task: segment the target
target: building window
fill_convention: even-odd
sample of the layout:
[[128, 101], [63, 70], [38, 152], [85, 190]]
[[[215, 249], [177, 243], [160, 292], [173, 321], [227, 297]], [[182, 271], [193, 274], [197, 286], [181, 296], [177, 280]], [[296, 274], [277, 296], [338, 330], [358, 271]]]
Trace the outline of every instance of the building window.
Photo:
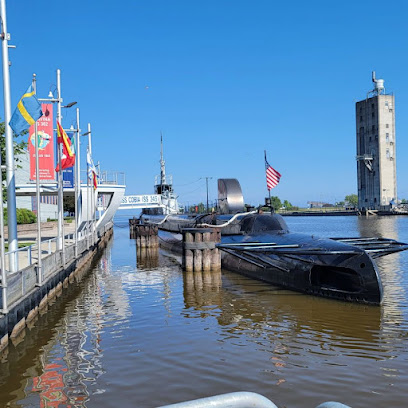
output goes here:
[[372, 113], [372, 118], [376, 117], [375, 116], [375, 113], [373, 111]]
[[390, 159], [390, 152], [388, 148], [386, 151], [386, 155], [387, 159]]
[[389, 124], [386, 124], [386, 128], [389, 128]]
[[388, 101], [385, 101], [385, 106], [388, 107], [389, 105]]
[[360, 122], [364, 121], [363, 120], [363, 116], [360, 116]]
[[371, 106], [372, 110], [376, 109], [375, 108], [374, 102]]
[[371, 138], [372, 139], [370, 135], [369, 140], [369, 142], [371, 142]]
[[389, 137], [389, 133], [386, 133], [386, 142], [389, 143], [390, 142]]
[[372, 132], [374, 135], [375, 131], [375, 125], [372, 125]]

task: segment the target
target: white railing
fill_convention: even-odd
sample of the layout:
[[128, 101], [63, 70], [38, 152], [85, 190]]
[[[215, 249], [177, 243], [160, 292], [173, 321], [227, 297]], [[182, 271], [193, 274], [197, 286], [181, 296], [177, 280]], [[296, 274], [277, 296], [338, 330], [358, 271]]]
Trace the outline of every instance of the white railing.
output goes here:
[[[40, 252], [37, 243], [14, 251], [10, 251], [5, 254], [9, 256], [19, 256], [19, 270], [15, 272], [6, 271], [6, 282], [1, 282], [2, 291], [1, 289], [0, 311], [4, 314], [8, 313], [9, 308], [16, 304], [37, 286], [42, 284], [57, 271], [64, 267], [95, 244], [107, 231], [113, 227], [113, 223], [109, 222], [104, 227], [97, 230], [94, 234], [82, 236], [80, 240], [76, 243], [74, 234], [70, 233], [65, 236], [65, 258], [63, 260], [62, 251], [57, 249], [57, 238], [42, 241], [40, 247]], [[38, 267], [38, 261], [39, 251], [41, 256], [41, 268]]]

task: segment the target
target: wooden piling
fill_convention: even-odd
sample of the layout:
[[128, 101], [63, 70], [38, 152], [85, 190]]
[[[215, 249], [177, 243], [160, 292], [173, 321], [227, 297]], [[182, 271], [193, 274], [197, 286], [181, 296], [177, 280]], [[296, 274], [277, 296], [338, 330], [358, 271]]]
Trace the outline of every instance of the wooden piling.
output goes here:
[[183, 268], [188, 272], [192, 272], [193, 270], [193, 250], [192, 250], [188, 248], [188, 244], [190, 244], [194, 242], [194, 237], [192, 232], [187, 231], [183, 233]]
[[139, 219], [134, 218], [129, 220], [130, 239], [136, 239], [136, 244], [138, 248], [158, 248], [158, 226], [150, 224], [142, 224]]
[[[209, 248], [205, 248], [204, 250], [203, 248], [202, 269], [204, 271], [210, 271], [211, 269], [211, 251]], [[201, 235], [203, 235], [203, 242], [207, 243], [211, 242], [211, 232], [209, 231], [210, 232], [205, 232]]]
[[182, 230], [183, 238], [183, 268], [190, 273], [192, 271], [197, 272], [215, 270], [219, 270], [221, 266], [221, 262], [219, 250], [216, 247], [216, 243], [220, 242], [220, 233], [219, 229], [205, 228], [188, 228]]

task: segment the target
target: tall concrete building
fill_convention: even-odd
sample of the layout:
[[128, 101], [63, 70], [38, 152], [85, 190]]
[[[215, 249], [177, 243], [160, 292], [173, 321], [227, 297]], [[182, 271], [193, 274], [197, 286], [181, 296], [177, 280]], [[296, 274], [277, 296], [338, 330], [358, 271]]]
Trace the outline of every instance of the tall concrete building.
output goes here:
[[367, 98], [356, 103], [357, 167], [358, 193], [358, 205], [360, 209], [389, 209], [392, 203], [396, 202], [397, 196], [396, 165], [395, 118], [395, 104], [394, 95], [385, 93], [384, 80], [376, 79], [374, 71], [372, 78], [374, 85], [374, 89], [367, 93]]

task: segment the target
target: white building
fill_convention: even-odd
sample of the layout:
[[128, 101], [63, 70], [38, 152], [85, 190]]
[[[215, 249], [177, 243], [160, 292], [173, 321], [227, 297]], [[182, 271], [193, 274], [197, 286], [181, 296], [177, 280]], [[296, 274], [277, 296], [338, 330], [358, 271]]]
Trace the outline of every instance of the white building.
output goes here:
[[[35, 181], [30, 181], [30, 171], [29, 152], [26, 151], [18, 156], [19, 160], [15, 173], [16, 185], [30, 184], [31, 182], [35, 187]], [[49, 219], [57, 219], [58, 216], [57, 195], [43, 196], [40, 197], [41, 203], [41, 222], [45, 222]], [[36, 196], [16, 196], [16, 208], [25, 208], [37, 213], [36, 208]]]

